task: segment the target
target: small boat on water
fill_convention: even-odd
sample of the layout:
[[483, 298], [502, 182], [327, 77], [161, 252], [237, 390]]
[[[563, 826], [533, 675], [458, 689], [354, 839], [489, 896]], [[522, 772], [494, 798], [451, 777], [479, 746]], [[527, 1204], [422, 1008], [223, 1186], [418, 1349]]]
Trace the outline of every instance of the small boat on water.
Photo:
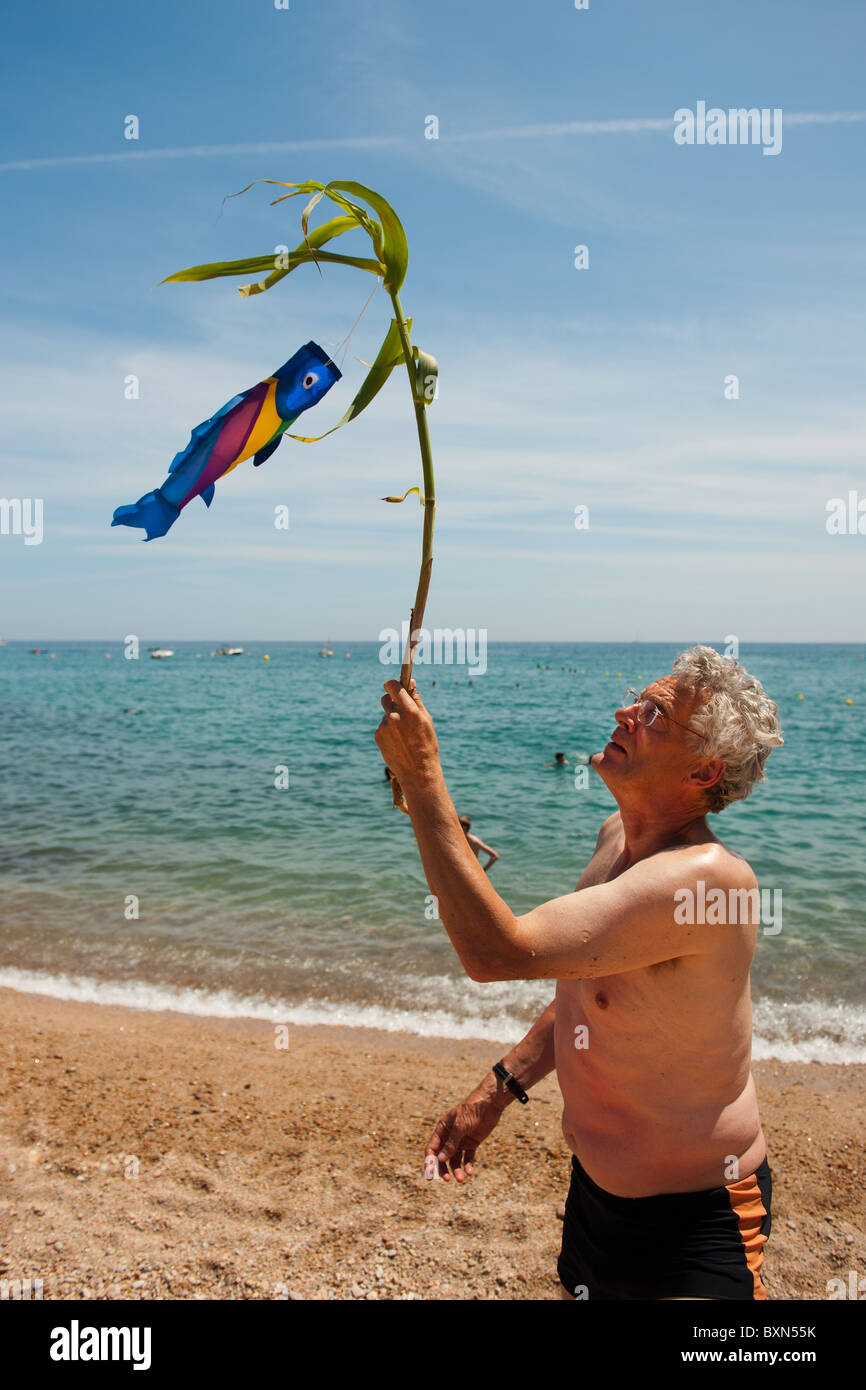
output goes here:
[[150, 654], [152, 659], [164, 659], [173, 657], [174, 651], [170, 649], [160, 648], [149, 648]]
[[321, 657], [333, 657], [334, 653], [331, 648], [329, 640], [328, 640], [323, 648], [319, 649], [318, 655]]
[[236, 647], [225, 645], [224, 647], [216, 651], [213, 655], [220, 656], [235, 656], [243, 654], [244, 649], [241, 647]]

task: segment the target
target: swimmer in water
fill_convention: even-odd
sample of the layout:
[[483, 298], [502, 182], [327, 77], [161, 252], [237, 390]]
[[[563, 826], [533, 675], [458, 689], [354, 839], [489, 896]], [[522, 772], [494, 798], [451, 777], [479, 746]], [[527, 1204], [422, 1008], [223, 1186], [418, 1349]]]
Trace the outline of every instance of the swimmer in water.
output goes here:
[[554, 763], [546, 763], [544, 766], [548, 768], [553, 767], [568, 767], [569, 764], [563, 752], [557, 752], [555, 755], [555, 759]]
[[464, 832], [467, 841], [480, 864], [480, 855], [483, 851], [489, 856], [487, 864], [482, 866], [487, 873], [490, 868], [499, 858], [498, 853], [487, 845], [478, 837], [470, 833], [471, 819], [466, 816], [460, 816], [459, 822]]

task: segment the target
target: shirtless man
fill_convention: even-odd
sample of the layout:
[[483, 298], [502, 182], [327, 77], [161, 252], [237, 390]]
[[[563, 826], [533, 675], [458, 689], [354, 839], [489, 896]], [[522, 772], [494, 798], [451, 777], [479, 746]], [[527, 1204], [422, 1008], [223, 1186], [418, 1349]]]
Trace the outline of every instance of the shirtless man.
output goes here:
[[[428, 1173], [462, 1181], [471, 1174], [476, 1151], [515, 1096], [555, 1069], [564, 1100], [563, 1133], [574, 1155], [558, 1268], [563, 1297], [614, 1299], [764, 1299], [760, 1268], [770, 1224], [771, 1181], [750, 1064], [751, 1022], [749, 970], [757, 935], [756, 878], [747, 862], [721, 842], [707, 824], [707, 814], [749, 794], [772, 748], [782, 743], [776, 706], [739, 664], [703, 646], [678, 656], [672, 671], [617, 711], [612, 739], [590, 760], [619, 806], [601, 827], [594, 853], [574, 892], [517, 917], [497, 894], [467, 844], [442, 775], [434, 726], [416, 690], [388, 681], [376, 742], [404, 789], [430, 891], [438, 898], [439, 915], [466, 972], [475, 981], [555, 979], [556, 997], [523, 1039], [501, 1060], [512, 1078], [506, 1083], [493, 1071], [438, 1123], [427, 1145]], [[690, 891], [701, 904], [715, 888], [743, 910], [724, 926], [698, 921], [682, 907]]]

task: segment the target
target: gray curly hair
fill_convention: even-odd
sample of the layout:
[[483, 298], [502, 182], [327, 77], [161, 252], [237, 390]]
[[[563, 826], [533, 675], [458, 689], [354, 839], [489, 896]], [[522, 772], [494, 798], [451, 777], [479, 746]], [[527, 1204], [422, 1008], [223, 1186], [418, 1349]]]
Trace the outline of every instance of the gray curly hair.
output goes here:
[[679, 654], [671, 670], [704, 701], [688, 721], [697, 735], [692, 744], [699, 756], [724, 760], [725, 768], [722, 779], [707, 791], [708, 811], [717, 813], [730, 803], [747, 797], [756, 783], [764, 778], [764, 765], [772, 749], [783, 744], [776, 703], [770, 700], [759, 681], [750, 675], [741, 664], [709, 647], [699, 645]]

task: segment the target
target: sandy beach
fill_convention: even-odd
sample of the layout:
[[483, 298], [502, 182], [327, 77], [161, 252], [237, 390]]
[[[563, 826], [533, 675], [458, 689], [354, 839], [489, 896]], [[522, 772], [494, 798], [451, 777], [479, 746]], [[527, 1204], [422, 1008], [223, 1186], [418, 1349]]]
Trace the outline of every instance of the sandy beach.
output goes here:
[[[571, 1157], [560, 1132], [560, 1093], [552, 1076], [533, 1090], [529, 1106], [512, 1105], [479, 1153], [477, 1175], [464, 1186], [423, 1178], [423, 1149], [436, 1119], [471, 1088], [514, 1040], [466, 1042], [356, 1029], [288, 1026], [288, 1047], [278, 1047], [273, 1025], [75, 1003], [1, 990], [0, 1003], [0, 1278], [42, 1279], [44, 1299], [545, 1299], [558, 1297], [556, 1263]], [[763, 1267], [771, 1299], [826, 1299], [828, 1279], [866, 1274], [866, 1213], [863, 1196], [864, 1066], [767, 1062], [754, 1067], [774, 1184], [774, 1223]]]

